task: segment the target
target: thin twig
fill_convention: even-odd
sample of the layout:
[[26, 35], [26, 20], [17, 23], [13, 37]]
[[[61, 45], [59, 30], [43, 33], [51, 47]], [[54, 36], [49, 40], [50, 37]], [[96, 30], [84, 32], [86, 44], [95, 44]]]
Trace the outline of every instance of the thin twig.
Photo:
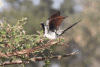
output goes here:
[[54, 56], [46, 57], [36, 57], [30, 58], [30, 59], [26, 61], [18, 60], [10, 62], [9, 61], [1, 62], [0, 61], [0, 66], [9, 65], [16, 64], [29, 63], [29, 61], [35, 61], [33, 62], [38, 61], [40, 61], [48, 59], [60, 59], [64, 57], [69, 57], [73, 55], [75, 55], [79, 52], [77, 51], [74, 52], [69, 54], [61, 55]]
[[32, 58], [29, 60], [34, 61], [35, 60], [36, 61], [40, 61], [48, 59], [57, 59], [65, 57], [68, 57], [73, 55], [78, 54], [78, 51], [76, 51], [74, 52], [69, 54], [61, 55], [54, 56], [46, 57], [38, 57]]

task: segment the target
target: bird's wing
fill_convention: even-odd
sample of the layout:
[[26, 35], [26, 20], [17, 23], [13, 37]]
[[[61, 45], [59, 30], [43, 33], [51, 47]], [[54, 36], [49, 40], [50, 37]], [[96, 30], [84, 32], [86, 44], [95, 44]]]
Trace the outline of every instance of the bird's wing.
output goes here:
[[49, 20], [53, 18], [55, 18], [59, 16], [60, 16], [60, 11], [57, 11], [57, 12], [51, 15], [49, 19]]
[[62, 16], [57, 16], [59, 17], [53, 18], [49, 21], [49, 30], [57, 29], [60, 25], [62, 22], [66, 17]]
[[55, 18], [59, 16], [60, 16], [60, 11], [55, 12], [57, 13], [52, 14], [46, 22], [46, 25], [49, 25], [49, 21], [53, 18]]

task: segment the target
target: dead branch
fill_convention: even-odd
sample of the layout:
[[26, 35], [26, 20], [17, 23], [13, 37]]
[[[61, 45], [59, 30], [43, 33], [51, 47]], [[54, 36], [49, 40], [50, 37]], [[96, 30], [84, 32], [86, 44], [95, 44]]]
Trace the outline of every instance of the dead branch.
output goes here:
[[74, 55], [78, 53], [77, 51], [74, 52], [69, 54], [61, 55], [54, 56], [46, 57], [40, 57], [30, 58], [31, 61], [40, 61], [48, 59], [60, 59], [64, 57], [68, 57]]
[[20, 64], [24, 63], [25, 64], [30, 62], [28, 61], [42, 61], [48, 59], [60, 59], [64, 57], [69, 57], [78, 53], [78, 51], [76, 51], [74, 52], [69, 54], [61, 55], [54, 56], [46, 57], [35, 57], [31, 58], [27, 61], [18, 60], [10, 62], [9, 61], [1, 62], [0, 61], [0, 66], [9, 65], [16, 64]]

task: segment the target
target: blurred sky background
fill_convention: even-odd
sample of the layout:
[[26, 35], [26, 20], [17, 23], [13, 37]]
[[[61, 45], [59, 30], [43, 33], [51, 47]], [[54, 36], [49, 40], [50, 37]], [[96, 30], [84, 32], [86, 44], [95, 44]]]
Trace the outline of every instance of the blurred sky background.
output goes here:
[[[54, 2], [52, 6], [53, 6], [53, 8], [57, 9], [61, 6], [59, 5], [64, 1], [62, 0], [53, 0]], [[1, 10], [5, 7], [7, 7], [7, 4], [4, 0], [0, 0], [0, 10]], [[33, 1], [35, 5], [39, 5], [40, 1], [41, 0], [33, 0]]]
[[[52, 8], [57, 9], [59, 9], [61, 4], [63, 3], [63, 0], [51, 0], [53, 1]], [[2, 9], [7, 7], [8, 6], [6, 2], [4, 0], [0, 0], [0, 11], [2, 11]], [[82, 5], [80, 5], [76, 4], [73, 8], [76, 12], [78, 11], [82, 11], [83, 9]], [[34, 5], [37, 5], [35, 6], [39, 5], [40, 1], [41, 0], [30, 0], [33, 1]], [[79, 3], [79, 0], [76, 0], [76, 3]]]
[[[64, 0], [53, 0], [54, 2], [52, 6], [53, 8], [58, 9], [63, 1]], [[7, 3], [3, 0], [0, 0], [0, 10], [1, 10], [6, 7], [7, 7]], [[40, 1], [41, 0], [33, 0], [34, 5], [39, 5]]]

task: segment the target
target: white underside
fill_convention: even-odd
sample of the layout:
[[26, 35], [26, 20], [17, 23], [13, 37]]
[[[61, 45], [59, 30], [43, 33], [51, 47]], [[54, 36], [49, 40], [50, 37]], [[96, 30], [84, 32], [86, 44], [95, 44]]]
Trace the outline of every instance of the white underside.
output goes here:
[[50, 31], [48, 32], [50, 33], [46, 33], [43, 35], [50, 39], [57, 39], [58, 35], [55, 34], [57, 33]]
[[48, 31], [48, 26], [45, 26], [45, 31], [44, 36], [50, 39], [57, 39], [58, 35], [56, 35], [56, 33], [49, 30]]

